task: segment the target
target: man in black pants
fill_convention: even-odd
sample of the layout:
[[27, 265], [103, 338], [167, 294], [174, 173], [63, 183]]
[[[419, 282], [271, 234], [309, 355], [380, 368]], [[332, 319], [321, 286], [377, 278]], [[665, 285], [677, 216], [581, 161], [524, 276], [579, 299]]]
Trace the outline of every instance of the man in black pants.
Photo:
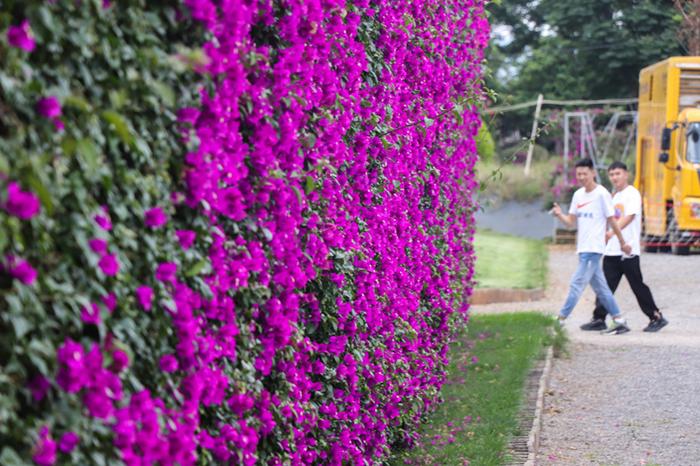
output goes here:
[[[614, 293], [623, 275], [626, 277], [641, 309], [650, 320], [644, 332], [655, 332], [666, 326], [668, 322], [659, 311], [655, 303], [649, 287], [644, 283], [640, 267], [641, 203], [641, 197], [637, 189], [628, 184], [628, 173], [626, 165], [616, 160], [608, 167], [608, 174], [614, 189], [613, 203], [618, 224], [622, 231], [625, 242], [633, 246], [631, 256], [626, 256], [621, 250], [618, 239], [609, 231], [606, 236], [607, 243], [603, 263], [603, 271], [609, 287]], [[581, 326], [581, 330], [606, 330], [605, 322], [607, 311], [596, 298], [596, 307], [591, 321]]]

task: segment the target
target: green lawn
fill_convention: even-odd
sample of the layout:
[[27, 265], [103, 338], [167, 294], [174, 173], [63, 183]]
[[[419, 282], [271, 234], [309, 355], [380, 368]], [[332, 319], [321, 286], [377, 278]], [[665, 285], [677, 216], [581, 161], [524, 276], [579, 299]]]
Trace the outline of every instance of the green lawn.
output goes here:
[[451, 362], [448, 371], [448, 381], [442, 391], [444, 402], [421, 429], [421, 439], [414, 450], [397, 455], [391, 462], [396, 465], [501, 465], [506, 459], [506, 447], [511, 436], [519, 433], [517, 417], [523, 396], [525, 379], [536, 358], [541, 357], [546, 346], [555, 342], [549, 330], [554, 321], [549, 317], [535, 312], [523, 313], [473, 316], [468, 325], [468, 331], [453, 344], [450, 353]]
[[546, 283], [547, 259], [547, 248], [543, 241], [524, 238], [501, 234], [486, 230], [478, 230], [475, 236], [475, 247], [477, 259], [475, 266], [475, 279], [477, 283], [477, 288], [537, 288], [544, 287]]

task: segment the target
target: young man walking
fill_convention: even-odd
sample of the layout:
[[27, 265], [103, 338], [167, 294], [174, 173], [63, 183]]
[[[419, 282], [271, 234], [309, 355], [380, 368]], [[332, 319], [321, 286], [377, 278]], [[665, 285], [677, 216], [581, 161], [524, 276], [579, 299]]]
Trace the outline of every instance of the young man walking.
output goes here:
[[[641, 309], [649, 319], [649, 324], [644, 328], [644, 332], [656, 332], [668, 324], [656, 305], [649, 287], [644, 283], [640, 267], [641, 205], [641, 197], [639, 192], [635, 187], [628, 184], [629, 174], [627, 167], [624, 163], [617, 161], [611, 164], [608, 169], [608, 175], [614, 190], [612, 201], [615, 211], [615, 215], [625, 240], [632, 247], [631, 256], [624, 255], [620, 247], [620, 243], [610, 230], [606, 233], [607, 243], [603, 260], [603, 271], [608, 285], [614, 294], [624, 274], [634, 294]], [[581, 330], [603, 330], [607, 328], [605, 321], [607, 310], [597, 298], [593, 317], [591, 321], [581, 326]]]
[[568, 215], [563, 213], [559, 205], [555, 203], [551, 212], [564, 223], [572, 227], [577, 225], [577, 241], [578, 267], [571, 280], [568, 296], [557, 317], [562, 325], [577, 303], [586, 285], [590, 283], [598, 298], [608, 312], [612, 315], [615, 326], [604, 333], [611, 334], [621, 334], [629, 331], [625, 321], [601, 270], [600, 260], [605, 250], [607, 225], [609, 225], [619, 240], [622, 251], [626, 254], [631, 254], [631, 246], [627, 244], [615, 220], [611, 196], [605, 188], [596, 183], [594, 166], [591, 159], [582, 159], [577, 162], [575, 166], [577, 180], [581, 187], [574, 193]]

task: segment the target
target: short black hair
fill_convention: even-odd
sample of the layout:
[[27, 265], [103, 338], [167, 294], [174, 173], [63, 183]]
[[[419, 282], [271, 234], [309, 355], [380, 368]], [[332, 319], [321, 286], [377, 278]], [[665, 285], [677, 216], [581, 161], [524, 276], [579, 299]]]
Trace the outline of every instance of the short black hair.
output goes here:
[[583, 167], [587, 168], [594, 169], [594, 164], [592, 159], [590, 158], [584, 158], [576, 162], [575, 167], [576, 168]]
[[610, 171], [616, 169], [621, 169], [627, 171], [628, 169], [626, 164], [620, 161], [613, 161], [608, 167], [608, 171]]

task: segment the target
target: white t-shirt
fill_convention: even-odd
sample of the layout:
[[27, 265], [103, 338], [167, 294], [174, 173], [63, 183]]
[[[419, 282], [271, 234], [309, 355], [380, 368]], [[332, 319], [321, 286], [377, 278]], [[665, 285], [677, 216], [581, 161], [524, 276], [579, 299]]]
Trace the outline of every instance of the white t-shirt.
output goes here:
[[[639, 191], [634, 187], [629, 185], [624, 189], [614, 194], [612, 201], [615, 211], [615, 218], [619, 221], [623, 218], [630, 215], [634, 215], [633, 219], [622, 231], [623, 237], [626, 243], [632, 247], [632, 255], [640, 255], [641, 215], [641, 197]], [[618, 256], [623, 255], [620, 246], [618, 238], [614, 235], [608, 242], [605, 251], [605, 255], [612, 256]]]
[[611, 195], [603, 186], [597, 185], [592, 191], [588, 192], [582, 187], [575, 192], [572, 199], [569, 214], [577, 216], [577, 253], [589, 252], [603, 254], [605, 251], [605, 234], [607, 227], [607, 218], [614, 216], [614, 212]]

